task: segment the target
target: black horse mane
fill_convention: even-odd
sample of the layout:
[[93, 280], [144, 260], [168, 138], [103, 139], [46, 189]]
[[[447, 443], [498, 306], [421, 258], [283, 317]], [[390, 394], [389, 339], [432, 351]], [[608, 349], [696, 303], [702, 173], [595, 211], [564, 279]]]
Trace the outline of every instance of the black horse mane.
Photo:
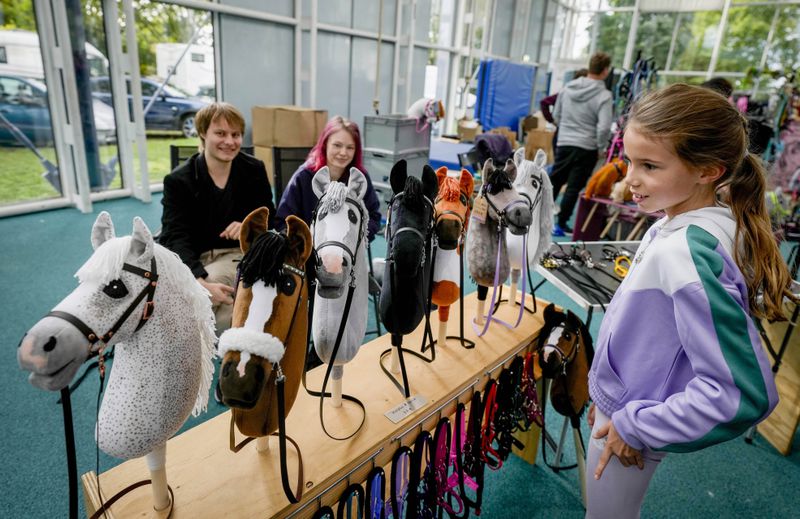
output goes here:
[[502, 191], [507, 190], [512, 188], [512, 183], [502, 168], [492, 168], [492, 170], [487, 177], [487, 190], [489, 194], [494, 195]]
[[250, 287], [257, 281], [262, 280], [267, 286], [274, 286], [282, 273], [282, 268], [288, 248], [288, 240], [286, 234], [271, 230], [256, 237], [249, 249], [242, 259], [239, 266], [240, 275], [245, 287]]
[[423, 190], [423, 186], [421, 180], [410, 175], [406, 180], [403, 192], [403, 203], [406, 207], [415, 212], [420, 211], [423, 207], [423, 199], [424, 195]]

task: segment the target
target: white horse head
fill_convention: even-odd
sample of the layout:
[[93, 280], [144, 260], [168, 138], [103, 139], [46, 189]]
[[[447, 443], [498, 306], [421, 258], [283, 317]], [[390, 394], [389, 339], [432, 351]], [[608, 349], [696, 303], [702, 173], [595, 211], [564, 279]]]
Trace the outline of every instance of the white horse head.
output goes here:
[[[312, 187], [319, 200], [311, 230], [315, 247], [320, 259], [316, 272], [318, 297], [315, 301], [312, 330], [316, 350], [322, 361], [343, 363], [353, 359], [363, 341], [366, 329], [368, 308], [368, 268], [366, 256], [368, 214], [363, 201], [368, 186], [366, 176], [356, 168], [351, 168], [347, 184], [330, 180], [330, 175], [327, 167], [323, 167], [313, 176]], [[330, 359], [342, 319], [346, 319], [346, 327], [336, 359]], [[352, 282], [355, 282], [353, 297], [348, 316], [343, 316], [347, 293]]]
[[125, 459], [145, 455], [176, 433], [191, 411], [196, 415], [205, 410], [214, 368], [214, 319], [208, 294], [197, 282], [191, 272], [174, 253], [155, 243], [149, 230], [140, 218], [134, 218], [132, 236], [116, 237], [110, 214], [101, 212], [92, 228], [92, 242], [95, 252], [76, 274], [80, 281], [79, 286], [27, 332], [19, 347], [17, 357], [22, 368], [31, 372], [29, 379], [34, 386], [50, 390], [59, 390], [67, 386], [83, 362], [93, 354], [112, 346], [115, 350], [113, 366], [98, 417], [97, 440], [101, 449], [110, 455]]
[[[547, 158], [544, 150], [538, 149], [533, 161], [525, 160], [525, 147], [521, 147], [514, 153], [514, 159], [518, 172], [514, 185], [518, 192], [528, 201], [531, 208], [532, 220], [528, 235], [527, 246], [527, 258], [529, 264], [537, 264], [541, 255], [550, 247], [554, 207], [553, 201], [552, 184], [544, 168]], [[520, 270], [522, 266], [522, 239], [509, 233], [508, 238], [509, 259], [513, 270]]]

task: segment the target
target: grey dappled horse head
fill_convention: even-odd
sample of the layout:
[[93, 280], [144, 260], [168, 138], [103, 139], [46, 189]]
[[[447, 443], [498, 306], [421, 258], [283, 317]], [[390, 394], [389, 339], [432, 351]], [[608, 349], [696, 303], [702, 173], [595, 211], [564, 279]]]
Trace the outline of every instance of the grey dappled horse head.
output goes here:
[[[312, 326], [314, 345], [320, 359], [327, 363], [334, 361], [338, 364], [349, 362], [355, 356], [363, 341], [366, 330], [368, 311], [367, 228], [368, 214], [363, 201], [367, 188], [367, 179], [357, 168], [350, 168], [348, 183], [332, 181], [327, 167], [323, 167], [313, 176], [312, 187], [319, 200], [311, 230], [315, 249], [321, 259], [316, 271], [317, 287]], [[331, 358], [342, 319], [346, 319], [346, 327], [335, 360]], [[352, 281], [355, 283], [349, 314], [344, 316], [347, 293]]]
[[[488, 287], [493, 285], [497, 274], [499, 284], [505, 282], [510, 271], [505, 229], [512, 234], [521, 235], [527, 233], [532, 219], [530, 208], [526, 199], [519, 194], [513, 185], [517, 175], [517, 168], [513, 160], [509, 159], [502, 168], [495, 168], [491, 159], [484, 164], [480, 193], [476, 199], [467, 233], [467, 257], [470, 274], [477, 284]], [[482, 214], [478, 209], [481, 202], [486, 202], [485, 210]]]

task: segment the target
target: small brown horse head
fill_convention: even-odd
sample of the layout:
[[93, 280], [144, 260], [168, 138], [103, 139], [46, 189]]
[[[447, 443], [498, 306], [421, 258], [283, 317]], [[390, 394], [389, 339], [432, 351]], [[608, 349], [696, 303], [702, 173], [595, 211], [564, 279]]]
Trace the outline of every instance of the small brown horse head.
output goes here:
[[466, 169], [462, 169], [460, 173], [449, 174], [447, 167], [441, 167], [436, 172], [439, 190], [437, 198], [434, 202], [435, 210], [435, 230], [439, 247], [446, 250], [453, 250], [458, 246], [465, 231], [472, 205], [472, 198], [474, 186], [473, 176]]
[[233, 311], [233, 327], [222, 334], [219, 344], [219, 352], [223, 357], [220, 378], [220, 387], [224, 403], [233, 408], [234, 419], [240, 431], [247, 436], [265, 436], [277, 429], [277, 395], [274, 384], [280, 375], [285, 376], [285, 407], [287, 414], [296, 396], [303, 368], [307, 327], [307, 289], [304, 267], [312, 248], [312, 240], [307, 224], [293, 215], [286, 219], [286, 233], [267, 230], [268, 209], [262, 207], [252, 212], [241, 225], [240, 242], [244, 256], [239, 267], [239, 281]]
[[564, 312], [556, 310], [555, 305], [551, 304], [544, 309], [544, 325], [540, 331], [537, 342], [537, 354], [543, 377], [552, 379], [551, 401], [556, 411], [565, 416], [579, 417], [589, 400], [588, 385], [588, 374], [593, 356], [592, 338], [583, 322], [571, 311]]

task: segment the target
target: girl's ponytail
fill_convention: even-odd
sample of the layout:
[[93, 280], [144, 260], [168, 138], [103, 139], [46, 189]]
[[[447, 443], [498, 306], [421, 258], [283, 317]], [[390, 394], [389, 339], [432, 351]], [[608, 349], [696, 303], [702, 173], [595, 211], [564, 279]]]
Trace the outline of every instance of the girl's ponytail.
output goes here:
[[772, 231], [765, 200], [766, 183], [765, 179], [766, 171], [760, 158], [747, 152], [739, 168], [729, 178], [729, 205], [737, 224], [737, 229], [734, 247], [734, 259], [744, 275], [747, 285], [751, 313], [757, 317], [765, 317], [770, 320], [786, 320], [783, 310], [783, 300], [785, 296], [794, 299], [789, 289], [791, 278]]

